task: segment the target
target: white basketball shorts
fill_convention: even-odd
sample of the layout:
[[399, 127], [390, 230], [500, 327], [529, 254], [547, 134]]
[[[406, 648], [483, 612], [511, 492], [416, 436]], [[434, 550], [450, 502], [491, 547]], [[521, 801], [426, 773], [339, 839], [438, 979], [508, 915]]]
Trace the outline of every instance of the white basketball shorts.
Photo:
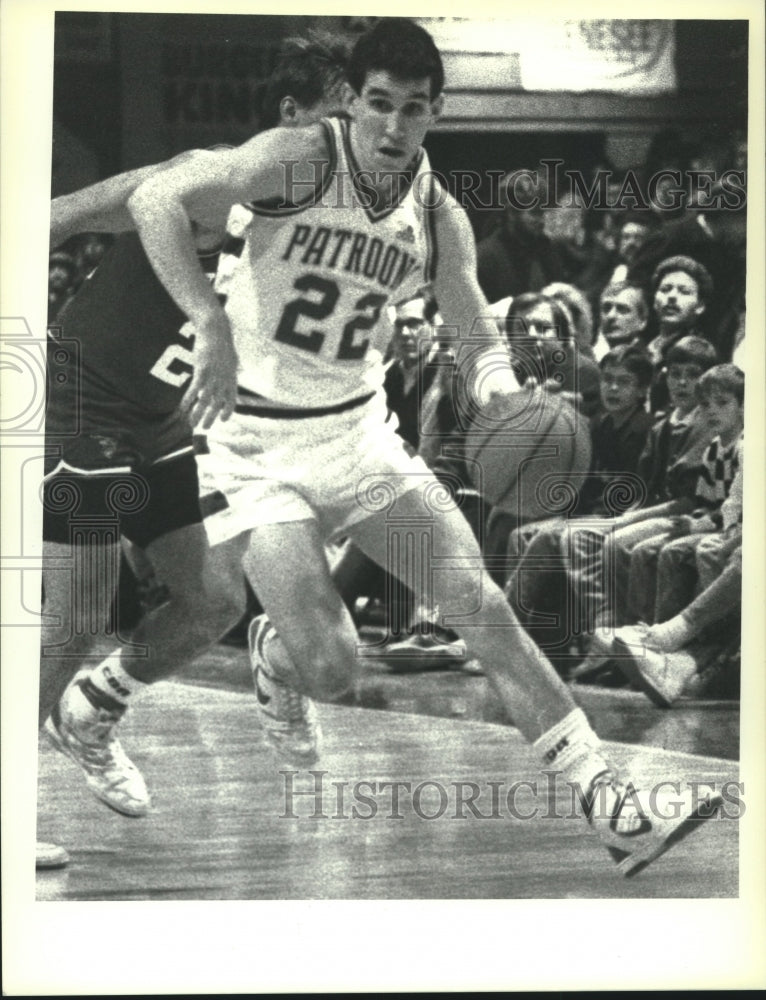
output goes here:
[[397, 419], [388, 417], [384, 394], [380, 392], [364, 403], [337, 414], [295, 418], [265, 417], [235, 412], [227, 422], [217, 421], [207, 433], [207, 454], [197, 454], [202, 512], [210, 544], [216, 545], [260, 525], [314, 519], [328, 541], [344, 533], [348, 526], [391, 507], [398, 497], [435, 479], [420, 457], [407, 454], [401, 437], [396, 433]]

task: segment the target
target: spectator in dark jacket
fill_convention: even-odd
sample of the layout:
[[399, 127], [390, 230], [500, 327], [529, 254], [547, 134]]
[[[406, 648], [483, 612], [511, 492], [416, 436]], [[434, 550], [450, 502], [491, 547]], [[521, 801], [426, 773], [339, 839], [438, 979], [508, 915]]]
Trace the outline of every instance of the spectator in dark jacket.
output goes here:
[[528, 291], [538, 291], [552, 281], [568, 281], [573, 268], [564, 245], [549, 238], [544, 231], [544, 205], [547, 199], [547, 187], [542, 179], [529, 170], [518, 170], [507, 175], [500, 184], [504, 210], [498, 226], [488, 237], [480, 241], [477, 248], [479, 285], [490, 303]]

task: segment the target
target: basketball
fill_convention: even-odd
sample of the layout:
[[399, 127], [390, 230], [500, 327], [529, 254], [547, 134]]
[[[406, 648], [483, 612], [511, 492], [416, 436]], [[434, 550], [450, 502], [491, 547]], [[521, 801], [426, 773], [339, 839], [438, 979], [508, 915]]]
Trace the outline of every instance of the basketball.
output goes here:
[[566, 398], [546, 390], [521, 390], [509, 396], [496, 397], [485, 407], [473, 413], [466, 436], [465, 457], [473, 485], [489, 504], [516, 516], [520, 521], [534, 520], [565, 513], [573, 508], [579, 488], [590, 466], [591, 450], [589, 422]]

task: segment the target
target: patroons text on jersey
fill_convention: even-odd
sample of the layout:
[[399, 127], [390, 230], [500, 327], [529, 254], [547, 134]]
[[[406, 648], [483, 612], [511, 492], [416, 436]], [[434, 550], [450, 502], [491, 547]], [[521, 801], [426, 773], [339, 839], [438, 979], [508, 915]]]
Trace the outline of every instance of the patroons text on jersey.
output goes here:
[[392, 291], [398, 288], [409, 276], [420, 262], [402, 247], [351, 229], [342, 229], [298, 223], [294, 225], [291, 237], [282, 259], [288, 261], [300, 255], [300, 263], [314, 267], [325, 267], [365, 277]]

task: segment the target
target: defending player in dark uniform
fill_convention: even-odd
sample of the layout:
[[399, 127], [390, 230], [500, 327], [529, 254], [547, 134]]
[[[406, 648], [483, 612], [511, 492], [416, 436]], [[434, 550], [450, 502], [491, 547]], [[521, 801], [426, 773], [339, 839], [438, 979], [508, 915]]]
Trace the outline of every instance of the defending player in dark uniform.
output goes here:
[[[221, 635], [240, 616], [245, 591], [214, 586], [216, 568], [201, 523], [198, 480], [191, 432], [198, 413], [182, 401], [192, 374], [190, 339], [183, 314], [158, 280], [135, 232], [124, 232], [66, 309], [49, 340], [49, 389], [46, 416], [46, 464], [43, 490], [45, 614], [41, 654], [40, 720], [55, 745], [82, 766], [93, 794], [117, 811], [130, 816], [144, 816], [151, 802], [142, 777], [124, 752], [113, 731], [130, 698], [146, 685], [174, 670]], [[340, 109], [339, 86], [344, 77], [344, 47], [314, 36], [287, 42], [264, 97], [265, 125], [302, 125]], [[121, 535], [144, 548], [171, 598], [140, 622], [129, 643], [90, 670], [81, 670], [58, 702], [74, 671], [93, 655], [97, 638], [110, 635], [121, 643], [107, 617], [115, 589]], [[139, 182], [168, 164], [124, 174], [52, 203], [51, 234], [54, 245], [78, 231], [133, 228], [124, 203]], [[225, 231], [223, 227], [194, 229], [200, 267], [213, 280]], [[177, 157], [173, 163], [192, 155], [200, 159], [218, 154], [202, 151]]]

